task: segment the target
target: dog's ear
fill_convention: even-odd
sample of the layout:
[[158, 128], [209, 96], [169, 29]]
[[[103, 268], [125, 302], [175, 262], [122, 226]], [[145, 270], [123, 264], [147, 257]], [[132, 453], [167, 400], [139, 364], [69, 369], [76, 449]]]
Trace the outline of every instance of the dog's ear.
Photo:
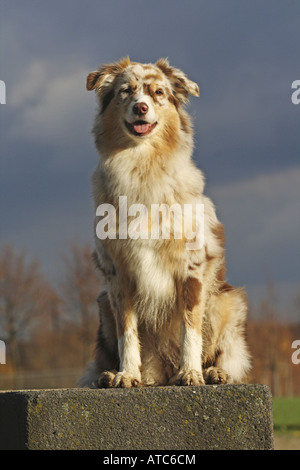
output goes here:
[[104, 65], [97, 70], [90, 73], [87, 77], [86, 87], [88, 91], [96, 89], [101, 95], [102, 89], [106, 89], [110, 87], [117, 75], [123, 71], [131, 62], [129, 57], [125, 57], [118, 62]]
[[181, 70], [170, 66], [168, 60], [161, 58], [156, 62], [156, 66], [166, 75], [169, 80], [171, 84], [173, 94], [178, 103], [181, 104], [188, 102], [188, 95], [190, 94], [196, 96], [200, 94], [198, 85], [194, 82], [189, 79]]
[[98, 71], [94, 71], [88, 74], [90, 75], [87, 76], [86, 89], [89, 91], [94, 89], [97, 88], [98, 84], [99, 86], [101, 82], [101, 73], [99, 69]]

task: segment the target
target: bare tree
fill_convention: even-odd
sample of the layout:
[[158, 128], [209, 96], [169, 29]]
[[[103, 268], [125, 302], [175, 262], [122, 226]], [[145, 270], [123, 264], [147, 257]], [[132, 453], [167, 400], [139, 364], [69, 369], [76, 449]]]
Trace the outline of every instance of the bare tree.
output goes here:
[[274, 282], [269, 276], [266, 281], [266, 295], [261, 304], [261, 315], [265, 320], [266, 329], [265, 341], [265, 345], [266, 365], [267, 369], [270, 374], [270, 384], [272, 392], [276, 395], [280, 395], [279, 365], [280, 359], [278, 343], [279, 345], [278, 317], [278, 310], [277, 305], [278, 301]]
[[90, 349], [95, 339], [95, 331], [98, 321], [98, 310], [96, 300], [101, 289], [101, 284], [98, 275], [96, 274], [94, 264], [92, 260], [92, 250], [89, 245], [80, 246], [74, 243], [70, 248], [69, 254], [64, 259], [66, 270], [65, 280], [63, 283], [62, 296], [65, 300], [67, 312], [72, 321], [78, 322], [80, 327], [80, 341], [83, 353], [83, 361], [87, 360], [90, 354]]
[[262, 382], [269, 385], [274, 396], [287, 395], [292, 395], [298, 393], [299, 387], [299, 373], [296, 374], [297, 366], [294, 366], [291, 360], [291, 345], [297, 331], [299, 331], [299, 325], [291, 323], [287, 323], [284, 314], [279, 308], [278, 290], [273, 280], [269, 277], [266, 283], [266, 289], [264, 298], [257, 308], [259, 315], [255, 315], [253, 319], [249, 318], [248, 331], [250, 346], [253, 357], [253, 362], [252, 379], [256, 382]]
[[43, 311], [46, 282], [41, 272], [40, 267], [37, 261], [27, 261], [25, 252], [17, 253], [11, 245], [5, 245], [0, 252], [0, 328], [1, 334], [9, 349], [12, 363], [15, 369], [20, 368], [20, 342], [28, 337], [32, 329], [37, 323], [40, 316]]

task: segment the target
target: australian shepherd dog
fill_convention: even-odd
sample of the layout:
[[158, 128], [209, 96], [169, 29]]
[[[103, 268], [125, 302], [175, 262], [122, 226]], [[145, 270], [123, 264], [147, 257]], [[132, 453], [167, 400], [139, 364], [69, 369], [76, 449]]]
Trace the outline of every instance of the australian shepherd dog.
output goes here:
[[160, 59], [154, 64], [141, 64], [124, 57], [120, 62], [103, 66], [87, 76], [87, 90], [95, 90], [99, 105], [93, 128], [95, 144], [100, 156], [99, 163], [92, 176], [92, 190], [95, 209], [95, 261], [105, 280], [106, 288], [99, 297], [100, 324], [95, 352], [95, 360], [88, 368], [79, 382], [79, 386], [98, 387], [136, 387], [143, 386], [225, 384], [243, 381], [250, 366], [250, 357], [245, 338], [247, 303], [244, 289], [234, 287], [226, 282], [226, 276], [223, 226], [217, 218], [213, 202], [203, 194], [204, 182], [203, 174], [192, 161], [193, 133], [190, 118], [184, 108], [190, 94], [198, 97], [200, 88], [180, 70], [171, 66], [166, 59]]

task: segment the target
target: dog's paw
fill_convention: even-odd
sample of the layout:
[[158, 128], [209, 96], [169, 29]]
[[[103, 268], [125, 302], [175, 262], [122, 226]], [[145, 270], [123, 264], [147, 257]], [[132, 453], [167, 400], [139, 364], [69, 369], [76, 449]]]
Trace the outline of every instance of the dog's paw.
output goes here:
[[109, 388], [113, 387], [114, 378], [115, 378], [117, 371], [105, 371], [103, 372], [102, 372], [95, 383], [95, 388]]
[[214, 367], [213, 366], [204, 370], [203, 373], [204, 379], [206, 384], [226, 384], [230, 382], [230, 378], [229, 374], [226, 373], [226, 371], [220, 368]]
[[170, 379], [168, 385], [189, 386], [197, 386], [204, 385], [205, 383], [202, 375], [199, 371], [195, 370], [191, 369], [193, 370], [187, 370], [189, 371], [183, 370], [179, 371], [178, 374], [177, 374]]
[[120, 388], [127, 388], [140, 387], [142, 386], [141, 379], [140, 377], [137, 377], [126, 372], [118, 372], [115, 376], [113, 382], [113, 387]]

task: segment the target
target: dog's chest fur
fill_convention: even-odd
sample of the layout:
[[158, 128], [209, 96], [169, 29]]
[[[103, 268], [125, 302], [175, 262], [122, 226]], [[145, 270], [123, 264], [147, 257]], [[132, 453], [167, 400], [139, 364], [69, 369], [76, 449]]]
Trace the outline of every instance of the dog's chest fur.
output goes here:
[[[140, 147], [137, 152], [132, 149], [121, 152], [97, 168], [92, 178], [95, 207], [100, 204], [110, 202], [118, 210], [120, 196], [127, 198], [127, 208], [132, 204], [143, 204], [147, 210], [147, 214], [139, 218], [142, 227], [148, 228], [148, 238], [107, 240], [96, 241], [100, 253], [106, 251], [106, 255], [102, 257], [102, 263], [110, 265], [112, 260], [118, 271], [118, 264], [125, 271], [135, 285], [135, 308], [140, 318], [152, 321], [156, 318], [165, 319], [175, 313], [177, 292], [176, 287], [176, 279], [185, 279], [189, 276], [195, 276], [197, 270], [197, 278], [202, 279], [205, 274], [207, 252], [211, 255], [220, 253], [220, 247], [211, 232], [211, 228], [217, 221], [212, 203], [202, 195], [203, 183], [202, 173], [197, 169], [191, 161], [186, 159], [184, 151], [179, 151], [162, 165], [158, 155], [151, 155], [149, 148], [145, 146], [144, 152]], [[201, 250], [187, 250], [184, 238], [176, 239], [172, 236], [168, 239], [152, 239], [150, 231], [151, 227], [150, 213], [153, 204], [165, 204], [169, 207], [175, 204], [180, 207], [182, 216], [187, 217], [183, 209], [186, 204], [195, 209], [197, 204], [202, 204], [204, 208], [204, 223], [205, 243]], [[182, 221], [179, 216], [178, 229], [182, 228]], [[107, 271], [111, 270], [111, 266], [107, 266]], [[175, 217], [173, 221], [175, 225], [177, 220]]]

